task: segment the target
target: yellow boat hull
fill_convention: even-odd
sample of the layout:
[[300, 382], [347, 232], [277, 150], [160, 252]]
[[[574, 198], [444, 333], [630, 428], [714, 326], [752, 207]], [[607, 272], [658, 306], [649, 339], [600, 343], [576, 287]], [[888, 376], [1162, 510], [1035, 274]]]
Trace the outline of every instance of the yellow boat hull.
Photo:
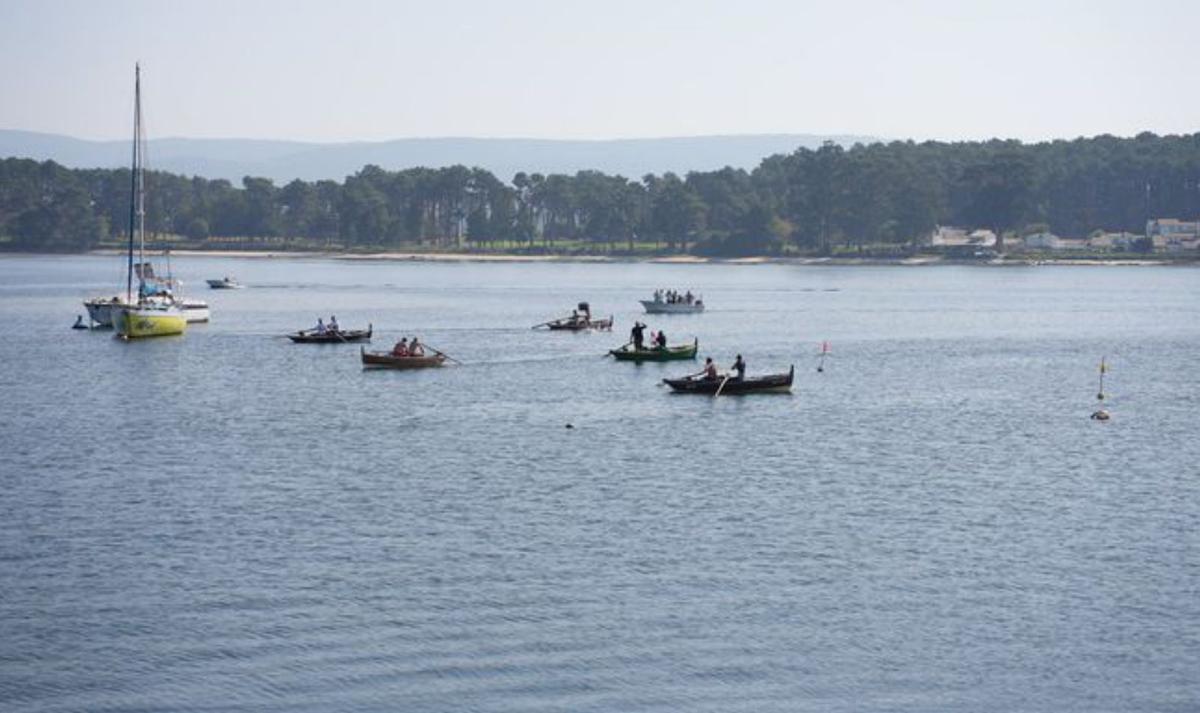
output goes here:
[[168, 309], [125, 308], [116, 310], [114, 324], [119, 337], [126, 339], [179, 335], [185, 332], [187, 323], [186, 318], [178, 309]]

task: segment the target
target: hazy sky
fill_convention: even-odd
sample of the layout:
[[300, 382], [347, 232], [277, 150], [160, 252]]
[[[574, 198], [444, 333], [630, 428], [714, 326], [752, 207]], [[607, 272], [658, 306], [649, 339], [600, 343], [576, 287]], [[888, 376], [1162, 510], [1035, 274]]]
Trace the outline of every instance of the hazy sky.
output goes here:
[[851, 133], [893, 138], [1071, 137], [1096, 134], [1181, 133], [1200, 129], [1200, 0], [943, 2], [734, 0], [658, 2], [652, 0], [359, 2], [354, 0], [232, 2], [0, 0], [0, 127], [62, 133], [89, 138], [123, 138], [129, 133], [133, 63], [143, 62], [147, 123], [151, 136], [284, 138], [327, 141], [432, 136], [599, 138], [745, 133]]

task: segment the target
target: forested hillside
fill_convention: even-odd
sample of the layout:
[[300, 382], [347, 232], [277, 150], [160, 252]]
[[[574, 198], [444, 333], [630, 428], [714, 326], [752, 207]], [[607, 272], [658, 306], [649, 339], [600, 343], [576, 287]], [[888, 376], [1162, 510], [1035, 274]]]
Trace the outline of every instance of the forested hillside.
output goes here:
[[[662, 249], [724, 255], [772, 254], [786, 248], [819, 254], [840, 246], [915, 245], [939, 223], [1006, 231], [1043, 223], [1059, 235], [1082, 236], [1095, 229], [1143, 231], [1147, 216], [1194, 217], [1200, 214], [1200, 134], [1161, 137], [1144, 133], [1128, 140], [1109, 136], [1034, 144], [1005, 141], [954, 143], [895, 142], [843, 148], [834, 144], [767, 157], [752, 171], [733, 169], [629, 178], [589, 171], [568, 175], [517, 174], [507, 183], [485, 170], [462, 167], [388, 171], [369, 165], [343, 181], [291, 182], [279, 187], [267, 179], [247, 177], [240, 184], [154, 172], [148, 175], [147, 229], [196, 239], [223, 236], [341, 249], [411, 246], [456, 249], [496, 245], [554, 250], [625, 250], [654, 243]], [[51, 162], [7, 158], [0, 162], [0, 243], [9, 250], [70, 251], [87, 249], [125, 233], [129, 221], [129, 170], [70, 170]]]

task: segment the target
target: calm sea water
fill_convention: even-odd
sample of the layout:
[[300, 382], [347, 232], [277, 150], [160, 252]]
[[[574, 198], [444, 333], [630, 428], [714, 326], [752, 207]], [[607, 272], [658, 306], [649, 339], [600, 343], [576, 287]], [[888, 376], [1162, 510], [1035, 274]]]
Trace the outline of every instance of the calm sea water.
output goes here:
[[[233, 273], [251, 288], [224, 292], [192, 289], [212, 303], [214, 319], [179, 338], [124, 344], [107, 333], [70, 331], [81, 297], [113, 292], [122, 266], [111, 257], [0, 258], [0, 313], [10, 336], [0, 343], [0, 709], [19, 711], [1193, 711], [1200, 699], [1200, 271], [1174, 268], [857, 268], [711, 265], [450, 265], [319, 260], [181, 259], [173, 267], [190, 284]], [[672, 397], [658, 382], [691, 364], [617, 365], [601, 355], [625, 341], [640, 299], [657, 287], [694, 288], [708, 300], [708, 314], [643, 319], [728, 364], [739, 350], [755, 373], [798, 368], [793, 396]], [[413, 373], [361, 371], [357, 345], [297, 346], [277, 336], [334, 313], [344, 326], [375, 325], [377, 349], [414, 332], [466, 365]], [[528, 329], [584, 300], [618, 320], [614, 334], [549, 334]], [[1091, 422], [1100, 356], [1108, 356], [1111, 423]], [[815, 350], [826, 339], [834, 352], [817, 374]]]

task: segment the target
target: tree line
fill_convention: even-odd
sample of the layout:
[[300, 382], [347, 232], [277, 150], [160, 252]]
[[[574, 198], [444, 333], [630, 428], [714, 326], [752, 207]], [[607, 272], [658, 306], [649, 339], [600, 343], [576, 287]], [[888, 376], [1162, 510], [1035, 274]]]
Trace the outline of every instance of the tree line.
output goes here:
[[[1000, 234], [1037, 224], [1065, 236], [1083, 236], [1096, 229], [1142, 232], [1147, 218], [1200, 216], [1200, 135], [1162, 136], [1146, 133], [1133, 138], [1103, 137], [1029, 144], [1014, 141], [877, 143], [846, 148], [833, 144], [767, 157], [754, 170], [733, 169], [644, 176], [638, 180], [586, 170], [573, 175], [518, 173], [507, 183], [484, 169], [459, 166], [388, 171], [370, 164], [341, 182], [296, 180], [279, 187], [265, 178], [245, 177], [241, 184], [151, 171], [147, 175], [147, 231], [202, 241], [224, 236], [335, 249], [368, 249], [418, 245], [436, 249], [505, 248], [554, 251], [657, 250], [728, 256], [773, 254], [786, 250], [820, 255], [837, 250], [914, 249], [938, 225], [990, 228]], [[79, 251], [119, 239], [129, 231], [129, 169], [67, 169], [55, 163], [11, 158], [0, 160], [0, 247], [13, 250]]]

